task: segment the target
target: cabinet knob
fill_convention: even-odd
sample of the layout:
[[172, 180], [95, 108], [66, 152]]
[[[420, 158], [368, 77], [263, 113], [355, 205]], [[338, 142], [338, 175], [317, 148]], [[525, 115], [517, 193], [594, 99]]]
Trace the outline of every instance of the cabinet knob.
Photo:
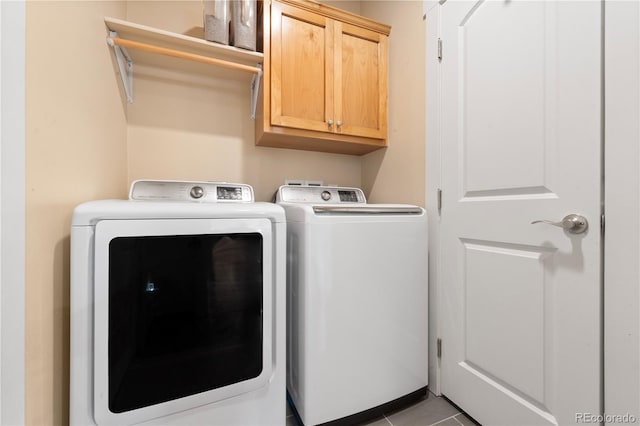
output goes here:
[[336, 123], [336, 124], [339, 129], [342, 125], [342, 123], [339, 119]]
[[331, 119], [330, 118], [327, 122], [327, 123], [330, 128], [333, 124], [333, 120]]

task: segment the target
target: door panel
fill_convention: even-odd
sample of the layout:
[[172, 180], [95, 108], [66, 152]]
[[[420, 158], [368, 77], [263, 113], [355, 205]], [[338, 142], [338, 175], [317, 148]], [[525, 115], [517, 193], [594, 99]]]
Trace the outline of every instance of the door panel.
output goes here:
[[252, 219], [207, 219], [101, 220], [96, 224], [94, 263], [93, 367], [92, 387], [94, 415], [97, 424], [136, 424], [164, 415], [175, 413], [263, 388], [272, 378], [273, 365], [272, 264], [272, 224], [267, 218]]
[[[311, 67], [307, 60], [317, 58], [323, 58], [325, 47], [323, 43], [300, 43], [299, 40], [306, 37], [311, 41], [318, 40], [322, 41], [324, 37], [324, 28], [285, 16], [282, 20], [282, 30], [285, 35], [284, 40], [288, 41], [282, 44], [282, 59], [285, 64], [282, 68], [282, 80], [287, 83], [282, 87], [282, 111], [283, 115], [304, 116], [312, 120], [324, 120], [324, 98], [323, 93], [325, 73], [323, 67]], [[316, 91], [315, 96], [309, 96]]]
[[370, 128], [377, 128], [379, 124], [378, 110], [379, 90], [378, 75], [379, 63], [377, 43], [347, 34], [342, 35], [342, 79], [343, 85], [349, 88], [352, 96], [343, 97], [342, 117], [345, 123], [351, 123]]
[[350, 135], [385, 139], [387, 135], [387, 71], [386, 67], [387, 49], [387, 36], [345, 23], [335, 22], [336, 47], [335, 58], [335, 86], [334, 91], [336, 98], [335, 115], [342, 124], [336, 128], [337, 132]]
[[[546, 261], [554, 249], [510, 244], [497, 244], [485, 241], [463, 240], [463, 250], [466, 303], [465, 333], [466, 361], [469, 368], [481, 371], [487, 378], [510, 388], [513, 392], [530, 396], [532, 400], [541, 403], [544, 398], [544, 321]], [[510, 349], [502, 351], [495, 348]]]
[[275, 2], [272, 5], [271, 75], [271, 124], [320, 131], [330, 131], [326, 121], [333, 116], [333, 21], [323, 16], [315, 14], [286, 5]]
[[[469, 11], [459, 25], [460, 61], [459, 65], [461, 106], [460, 123], [465, 165], [463, 169], [466, 195], [534, 193], [546, 192], [545, 153], [553, 142], [553, 106], [556, 102], [555, 81], [555, 48], [554, 4], [541, 5], [536, 2], [523, 2], [511, 7], [478, 4]], [[486, 170], [491, 163], [491, 171]]]
[[[442, 392], [483, 424], [575, 424], [577, 412], [600, 413], [601, 384], [600, 184], [601, 117], [600, 4], [596, 2], [478, 2], [447, 2], [441, 7], [443, 55], [440, 67], [442, 110], [442, 289]], [[578, 236], [547, 224], [530, 224], [537, 219], [558, 221], [571, 212], [588, 218], [591, 228]]]

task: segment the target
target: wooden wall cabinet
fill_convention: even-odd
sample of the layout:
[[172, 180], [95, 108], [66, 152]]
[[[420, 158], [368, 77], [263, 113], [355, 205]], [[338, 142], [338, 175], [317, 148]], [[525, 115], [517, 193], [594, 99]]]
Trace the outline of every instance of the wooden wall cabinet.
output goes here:
[[307, 0], [267, 0], [264, 4], [264, 79], [256, 119], [256, 145], [360, 155], [387, 146], [388, 78], [388, 44], [389, 26], [325, 5]]

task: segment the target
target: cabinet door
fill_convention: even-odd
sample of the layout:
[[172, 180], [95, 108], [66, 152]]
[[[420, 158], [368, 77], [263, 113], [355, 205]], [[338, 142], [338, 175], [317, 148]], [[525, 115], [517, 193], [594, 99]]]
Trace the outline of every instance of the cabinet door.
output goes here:
[[274, 1], [272, 5], [271, 38], [271, 125], [330, 132], [334, 129], [327, 123], [333, 116], [334, 21], [322, 16]]
[[336, 131], [344, 134], [382, 139], [387, 139], [387, 36], [382, 34], [341, 22], [335, 22], [335, 64], [334, 68], [335, 84], [334, 88], [335, 102]]

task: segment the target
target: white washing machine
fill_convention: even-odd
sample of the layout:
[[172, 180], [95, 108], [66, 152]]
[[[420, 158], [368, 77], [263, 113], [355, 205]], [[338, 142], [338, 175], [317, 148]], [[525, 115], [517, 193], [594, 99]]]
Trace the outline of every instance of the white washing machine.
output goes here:
[[285, 218], [282, 208], [271, 203], [254, 203], [253, 190], [249, 185], [204, 182], [138, 181], [132, 185], [130, 200], [109, 200], [88, 202], [75, 208], [71, 230], [70, 424], [75, 425], [125, 425], [140, 424], [185, 425], [284, 425], [286, 416], [285, 396]]
[[281, 186], [275, 199], [287, 212], [287, 390], [301, 421], [307, 426], [328, 423], [353, 424], [425, 395], [428, 378], [428, 299], [427, 216], [422, 208], [408, 205], [368, 204], [362, 191], [356, 188], [298, 186]]

